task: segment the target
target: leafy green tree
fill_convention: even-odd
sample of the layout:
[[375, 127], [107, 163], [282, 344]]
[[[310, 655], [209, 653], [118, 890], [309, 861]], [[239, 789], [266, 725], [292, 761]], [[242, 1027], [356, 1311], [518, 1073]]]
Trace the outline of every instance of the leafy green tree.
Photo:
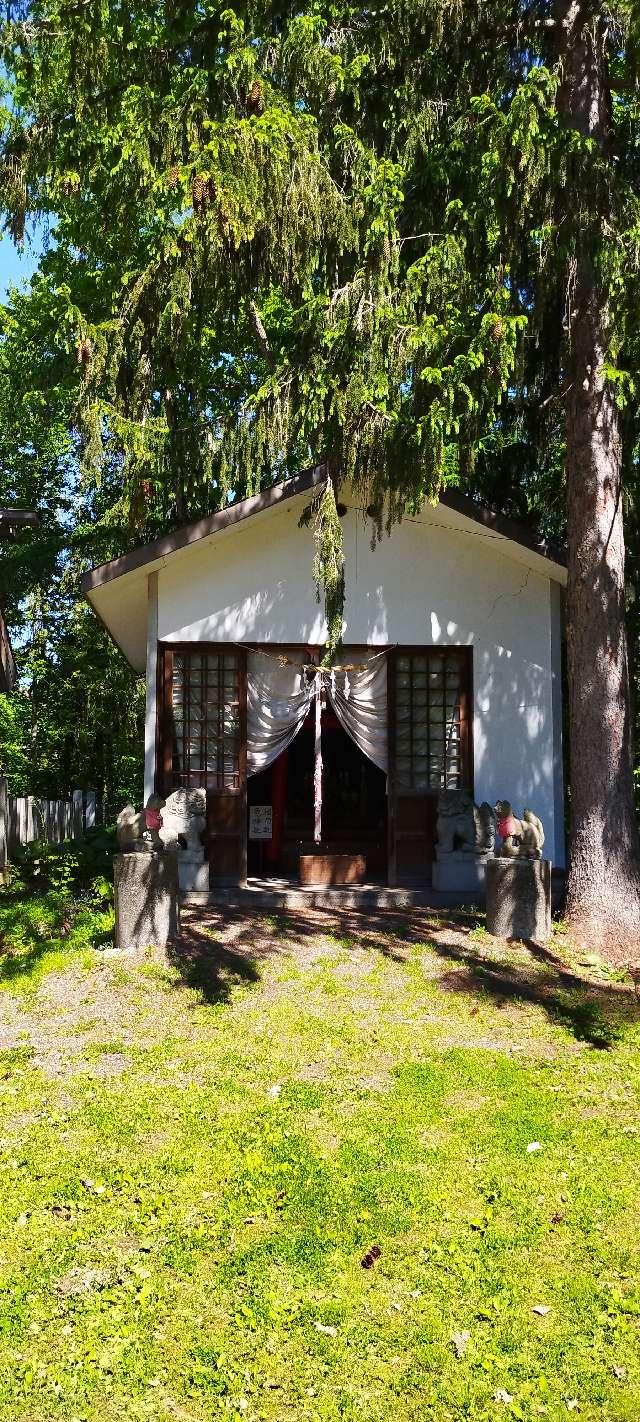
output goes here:
[[309, 459], [327, 459], [333, 483], [317, 506], [318, 572], [326, 582], [331, 650], [341, 631], [341, 562], [334, 490], [341, 476], [353, 479], [379, 533], [453, 477], [472, 490], [489, 486], [523, 508], [551, 505], [544, 522], [560, 522], [559, 471], [564, 457], [569, 564], [568, 619], [572, 802], [569, 904], [573, 924], [591, 940], [622, 954], [640, 926], [640, 887], [633, 806], [621, 484], [624, 429], [635, 444], [638, 187], [638, 21], [633, 6], [583, 0], [390, 0], [365, 7], [319, 0], [305, 11], [259, 3], [111, 3], [41, 0], [5, 25], [3, 57], [10, 84], [3, 149], [9, 223], [17, 238], [29, 211], [55, 221], [56, 243], [43, 272], [69, 377], [75, 372], [74, 418], [87, 478], [113, 478], [112, 527], [171, 522], [257, 488]]
[[15, 795], [31, 793], [29, 779], [31, 768], [31, 760], [29, 754], [29, 724], [28, 705], [25, 698], [20, 693], [11, 695], [2, 692], [0, 700], [0, 773], [8, 779], [11, 791]]
[[[14, 794], [32, 794], [53, 799], [62, 798], [75, 788], [95, 788], [106, 822], [111, 822], [125, 801], [141, 799], [144, 710], [144, 682], [134, 675], [79, 593], [78, 574], [83, 562], [78, 559], [72, 543], [62, 548], [59, 568], [42, 582], [39, 566], [33, 566], [28, 545], [13, 550], [12, 569], [18, 568], [31, 583], [31, 589], [21, 600], [15, 623], [21, 627], [18, 654], [20, 684], [10, 696], [0, 697], [0, 767]], [[3, 559], [0, 563], [0, 582], [8, 576]]]
[[0, 547], [0, 602], [9, 621], [18, 656], [21, 683], [11, 696], [0, 697], [0, 767], [14, 793], [59, 798], [75, 788], [95, 788], [108, 820], [126, 799], [141, 798], [143, 694], [140, 680], [133, 675], [80, 596], [79, 574], [89, 561], [118, 552], [133, 531], [114, 520], [122, 484], [117, 469], [106, 469], [99, 487], [80, 480], [73, 417], [78, 383], [59, 338], [60, 305], [46, 279], [37, 275], [27, 293], [14, 292], [0, 314], [0, 503], [38, 509], [41, 527], [21, 532]]

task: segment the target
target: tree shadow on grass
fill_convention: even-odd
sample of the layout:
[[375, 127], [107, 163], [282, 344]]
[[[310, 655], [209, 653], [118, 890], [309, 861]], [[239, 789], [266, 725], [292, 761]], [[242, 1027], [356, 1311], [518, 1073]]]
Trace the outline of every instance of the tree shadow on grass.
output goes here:
[[[183, 911], [180, 935], [168, 950], [168, 959], [186, 986], [196, 989], [207, 1003], [227, 1002], [235, 986], [256, 984], [261, 981], [260, 962], [284, 955], [310, 940], [326, 939], [347, 951], [356, 949], [372, 951], [401, 965], [407, 962], [406, 946], [428, 933], [429, 919], [422, 913], [420, 926], [414, 917], [382, 911], [327, 910], [275, 912], [268, 914], [227, 907], [203, 913], [193, 910]], [[230, 929], [233, 933], [232, 945], [224, 940]]]
[[576, 1038], [602, 1050], [609, 1050], [619, 1042], [627, 1029], [640, 1023], [640, 1003], [632, 989], [615, 983], [596, 984], [568, 967], [551, 949], [532, 942], [510, 946], [521, 954], [518, 961], [507, 956], [509, 949], [506, 944], [502, 956], [498, 947], [491, 954], [468, 938], [461, 942], [441, 932], [433, 937], [430, 944], [436, 954], [460, 966], [440, 979], [441, 985], [450, 991], [487, 996], [500, 1008], [510, 1001], [530, 1003], [541, 1007], [552, 1021], [570, 1029]]
[[[398, 964], [407, 963], [407, 948], [424, 939], [433, 927], [434, 911], [424, 910], [355, 909], [346, 907], [333, 909], [318, 908], [283, 910], [261, 916], [266, 931], [260, 933], [261, 939], [268, 936], [274, 941], [269, 952], [282, 951], [309, 940], [327, 940], [330, 946], [336, 946], [347, 952], [356, 950], [369, 951]], [[249, 926], [236, 937], [235, 944], [255, 943], [256, 923], [260, 915], [243, 915], [249, 918]]]
[[47, 959], [60, 952], [65, 944], [59, 940], [49, 940], [31, 944], [28, 948], [21, 951], [3, 952], [0, 962], [0, 983], [4, 985], [20, 985], [40, 976], [41, 969], [46, 969]]
[[105, 948], [111, 945], [113, 938], [112, 926], [86, 933], [71, 905], [67, 911], [57, 908], [58, 922], [52, 913], [50, 904], [44, 899], [42, 903], [35, 897], [15, 896], [13, 900], [6, 894], [2, 906], [0, 937], [0, 986], [21, 987], [36, 986], [49, 969], [88, 950]]
[[468, 908], [455, 913], [424, 909], [400, 912], [385, 910], [289, 910], [269, 914], [226, 908], [204, 914], [191, 911], [183, 916], [183, 933], [169, 955], [185, 984], [198, 990], [206, 1002], [214, 1003], [229, 1001], [233, 987], [261, 982], [260, 962], [305, 948], [305, 943], [327, 941], [345, 951], [368, 951], [401, 966], [408, 963], [413, 945], [426, 945], [431, 952], [455, 966], [439, 979], [442, 990], [492, 998], [498, 1008], [511, 999], [540, 1006], [552, 1021], [568, 1027], [576, 1038], [603, 1050], [613, 1047], [629, 1026], [640, 1023], [640, 1002], [632, 990], [615, 983], [596, 984], [569, 967], [552, 949], [534, 943], [503, 946], [483, 934], [484, 915]]
[[177, 971], [184, 985], [199, 992], [203, 1000], [209, 1004], [228, 1002], [234, 988], [240, 985], [257, 984], [262, 977], [254, 957], [242, 949], [231, 948], [217, 939], [211, 931], [189, 921], [183, 928], [178, 938], [168, 947], [167, 954], [168, 960]]

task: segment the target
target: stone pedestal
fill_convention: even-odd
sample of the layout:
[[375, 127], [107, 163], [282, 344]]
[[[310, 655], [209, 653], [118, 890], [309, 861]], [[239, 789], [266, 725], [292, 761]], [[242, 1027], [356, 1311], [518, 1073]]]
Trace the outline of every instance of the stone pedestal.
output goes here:
[[179, 932], [178, 887], [178, 869], [176, 855], [167, 852], [124, 853], [114, 858], [114, 887], [116, 930], [116, 947], [122, 951], [135, 952], [150, 946], [164, 947]]
[[432, 867], [432, 886], [434, 890], [445, 892], [472, 892], [477, 890], [480, 894], [484, 894], [485, 884], [485, 873], [488, 856], [484, 854], [466, 853], [462, 851], [454, 851], [449, 854], [439, 853]]
[[497, 857], [488, 860], [486, 874], [486, 926], [489, 933], [498, 937], [546, 942], [551, 934], [551, 861], [522, 858]]
[[186, 850], [178, 850], [178, 862], [179, 886], [181, 891], [186, 892], [193, 890], [206, 893], [209, 889], [209, 864], [205, 860], [204, 849]]

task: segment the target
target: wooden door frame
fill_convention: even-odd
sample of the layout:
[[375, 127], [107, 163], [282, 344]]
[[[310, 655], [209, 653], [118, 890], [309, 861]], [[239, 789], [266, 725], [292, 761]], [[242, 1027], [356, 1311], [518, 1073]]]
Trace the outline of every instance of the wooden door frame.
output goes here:
[[[387, 754], [388, 762], [387, 785], [387, 829], [388, 839], [387, 860], [389, 885], [393, 887], [398, 884], [398, 866], [397, 791], [395, 780], [396, 726], [395, 663], [398, 656], [433, 653], [461, 657], [463, 666], [460, 715], [463, 788], [474, 791], [473, 682], [473, 644], [394, 644], [387, 648]], [[438, 791], [402, 790], [402, 799], [437, 799]]]
[[239, 884], [246, 885], [247, 868], [247, 648], [231, 642], [203, 642], [197, 641], [163, 642], [159, 640], [157, 658], [156, 751], [154, 783], [156, 792], [166, 798], [174, 788], [171, 782], [173, 752], [171, 730], [173, 654], [206, 655], [210, 653], [229, 655], [232, 651], [238, 658], [238, 696], [239, 700], [238, 753], [238, 786], [212, 787], [205, 783], [201, 786], [207, 795], [217, 792], [222, 795], [237, 796], [240, 802], [239, 865]]
[[[277, 653], [284, 649], [295, 654], [306, 655], [315, 660], [323, 649], [322, 644], [286, 642], [278, 643], [253, 640], [244, 644], [228, 641], [159, 641], [157, 646], [156, 756], [154, 781], [156, 793], [170, 794], [171, 742], [169, 733], [172, 663], [167, 653], [200, 653], [236, 651], [241, 654], [240, 673], [240, 713], [239, 790], [242, 800], [242, 822], [244, 826], [240, 855], [242, 883], [246, 883], [248, 847], [247, 795], [247, 655], [252, 650]], [[396, 721], [395, 712], [395, 678], [392, 674], [396, 656], [432, 653], [461, 657], [463, 661], [463, 683], [461, 697], [461, 739], [464, 788], [474, 791], [473, 680], [473, 644], [393, 643], [369, 645], [356, 642], [355, 647], [363, 647], [371, 657], [384, 652], [387, 656], [387, 877], [390, 885], [397, 885], [396, 794], [394, 778]], [[425, 793], [409, 790], [402, 794], [410, 797]]]

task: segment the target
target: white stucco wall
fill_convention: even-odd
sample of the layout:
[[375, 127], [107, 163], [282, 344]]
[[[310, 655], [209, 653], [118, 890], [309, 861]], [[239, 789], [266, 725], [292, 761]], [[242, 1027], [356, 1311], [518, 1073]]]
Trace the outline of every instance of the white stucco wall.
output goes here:
[[[526, 804], [538, 812], [546, 826], [548, 853], [555, 864], [563, 864], [563, 834], [554, 832], [562, 801], [557, 700], [553, 692], [559, 673], [557, 648], [552, 646], [552, 626], [557, 639], [557, 600], [543, 571], [529, 567], [512, 545], [497, 541], [478, 527], [477, 532], [462, 531], [444, 506], [405, 522], [373, 550], [359, 512], [351, 507], [344, 519], [347, 592], [344, 641], [348, 644], [473, 644], [475, 793], [477, 801], [508, 797], [519, 812]], [[158, 573], [158, 635], [161, 641], [324, 642], [325, 624], [312, 584], [313, 534], [297, 526], [304, 499], [296, 499], [171, 557]]]

